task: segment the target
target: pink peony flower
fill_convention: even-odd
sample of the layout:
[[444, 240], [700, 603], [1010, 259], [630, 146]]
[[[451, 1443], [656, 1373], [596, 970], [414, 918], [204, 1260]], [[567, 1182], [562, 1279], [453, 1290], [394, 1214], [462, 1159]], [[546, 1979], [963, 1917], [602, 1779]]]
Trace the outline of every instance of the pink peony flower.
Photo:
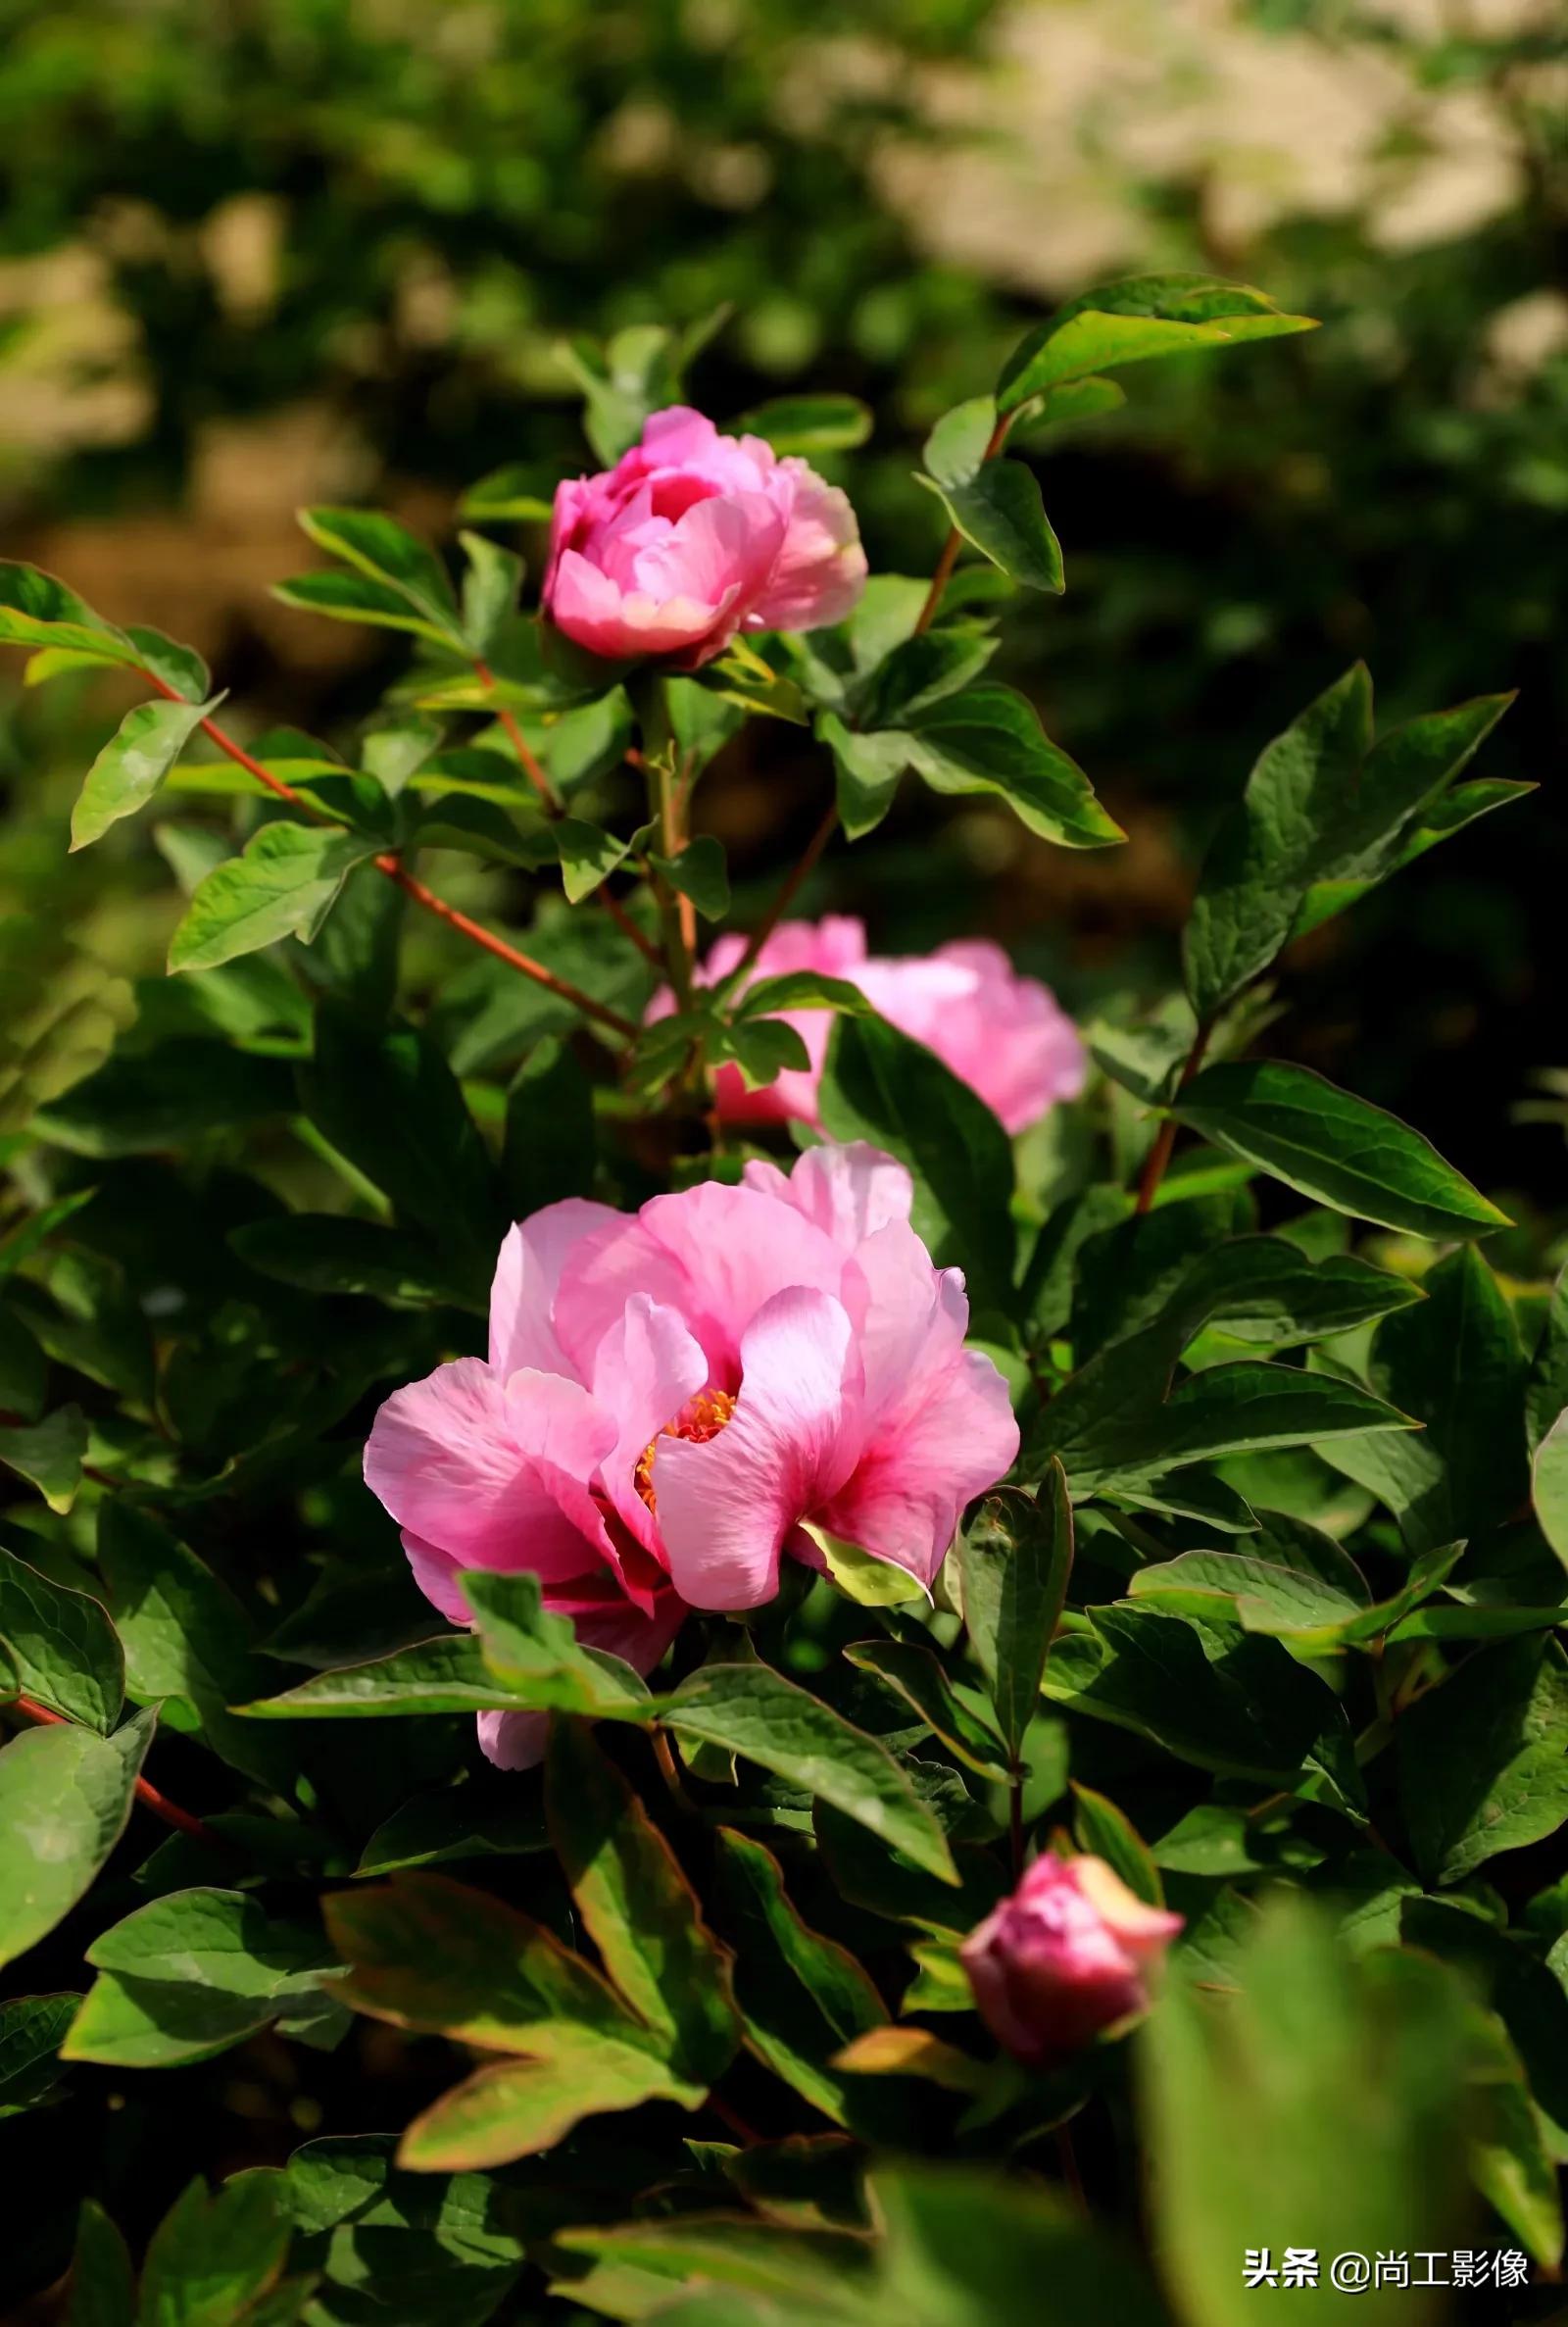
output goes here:
[[809, 629], [842, 620], [859, 598], [867, 570], [853, 510], [844, 492], [827, 485], [802, 459], [779, 459], [764, 439], [721, 435], [707, 418], [682, 406], [650, 417], [640, 441], [609, 471], [561, 483], [557, 491], [543, 599], [546, 612], [561, 630], [593, 653], [613, 660], [659, 655], [678, 668], [694, 669], [722, 651], [738, 630]]
[[1048, 1853], [1031, 1863], [1014, 1893], [969, 1935], [960, 1952], [980, 2012], [994, 2035], [1019, 2061], [1034, 2067], [1050, 2066], [1089, 2043], [1101, 2031], [1150, 2008], [1152, 1983], [1168, 1943], [1182, 1929], [1183, 1917], [1146, 1905], [1097, 1857], [1081, 1857], [1065, 1861]]
[[[859, 988], [886, 1019], [932, 1050], [992, 1108], [1009, 1133], [1016, 1134], [1040, 1119], [1057, 1100], [1076, 1098], [1085, 1085], [1088, 1059], [1076, 1028], [1042, 982], [1016, 974], [1003, 950], [986, 940], [954, 941], [923, 957], [874, 957], [868, 954], [863, 923], [852, 916], [830, 916], [818, 923], [785, 922], [767, 939], [746, 983], [803, 968], [844, 979]], [[808, 1068], [784, 1070], [773, 1084], [750, 1091], [733, 1065], [721, 1066], [715, 1080], [715, 1103], [722, 1118], [742, 1123], [795, 1119], [818, 1125], [817, 1089], [831, 1032], [831, 1013], [808, 1011], [781, 1014], [801, 1034], [809, 1055]], [[745, 938], [731, 932], [717, 939], [698, 976], [703, 983], [714, 983], [733, 969], [745, 951]], [[649, 1005], [649, 1019], [667, 1015], [674, 1003], [666, 987]]]
[[[465, 1566], [536, 1572], [548, 1607], [571, 1616], [581, 1638], [651, 1671], [690, 1608], [738, 1611], [773, 1598], [784, 1557], [823, 1566], [809, 1525], [906, 1570], [929, 1590], [967, 1503], [1005, 1473], [1019, 1443], [1004, 1382], [989, 1359], [962, 1347], [969, 1314], [961, 1271], [936, 1268], [908, 1221], [912, 1185], [903, 1166], [863, 1145], [813, 1148], [789, 1173], [754, 1161], [737, 1188], [710, 1182], [650, 1200], [634, 1216], [580, 1199], [551, 1205], [509, 1232], [491, 1292], [489, 1360], [460, 1359], [391, 1396], [377, 1413], [364, 1459], [367, 1482], [399, 1524], [416, 1582], [444, 1615], [469, 1620], [455, 1578]], [[537, 1758], [541, 1725], [532, 1715], [481, 1716], [483, 1750], [509, 1767]]]

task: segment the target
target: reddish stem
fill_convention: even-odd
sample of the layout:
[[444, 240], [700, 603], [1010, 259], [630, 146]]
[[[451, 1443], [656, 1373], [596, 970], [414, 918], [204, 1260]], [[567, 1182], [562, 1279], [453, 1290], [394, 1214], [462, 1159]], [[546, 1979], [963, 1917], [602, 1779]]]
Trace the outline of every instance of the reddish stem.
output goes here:
[[[223, 1838], [198, 1818], [168, 1798], [143, 1777], [137, 1777], [134, 1787], [135, 1798], [167, 1824], [219, 1853], [228, 1848]], [[66, 1718], [25, 1697], [20, 1696], [10, 1702], [10, 1708], [37, 1724], [73, 1726]]]
[[710, 2092], [708, 2097], [708, 2106], [744, 2147], [761, 2146], [763, 2138], [718, 2094]]
[[[1146, 1160], [1139, 1181], [1136, 1208], [1137, 1215], [1146, 1214], [1152, 1208], [1171, 1157], [1178, 1127], [1175, 1115], [1167, 1114]], [[1208, 1022], [1200, 1022], [1178, 1080], [1177, 1097], [1191, 1083], [1201, 1065], [1211, 1031]]]
[[734, 975], [736, 989], [754, 965], [760, 954], [819, 860], [837, 826], [839, 813], [836, 801], [830, 805], [749, 943]]
[[[628, 1039], [638, 1031], [630, 1020], [559, 976], [444, 901], [404, 868], [396, 856], [388, 851], [373, 859], [377, 869], [397, 883], [412, 899], [481, 948], [571, 1004], [582, 1014]], [[318, 814], [314, 804], [285, 781], [277, 777], [211, 719], [204, 717], [199, 723], [203, 732], [227, 757], [264, 785], [270, 792], [310, 816]], [[145, 668], [139, 673], [167, 700], [183, 701], [176, 690]]]
[[[497, 718], [508, 738], [519, 763], [535, 787], [547, 809], [554, 814], [560, 814], [560, 807], [546, 772], [528, 744], [513, 712], [506, 705], [495, 705]], [[483, 661], [474, 663], [475, 674], [487, 694], [494, 694], [497, 683], [493, 673]]]

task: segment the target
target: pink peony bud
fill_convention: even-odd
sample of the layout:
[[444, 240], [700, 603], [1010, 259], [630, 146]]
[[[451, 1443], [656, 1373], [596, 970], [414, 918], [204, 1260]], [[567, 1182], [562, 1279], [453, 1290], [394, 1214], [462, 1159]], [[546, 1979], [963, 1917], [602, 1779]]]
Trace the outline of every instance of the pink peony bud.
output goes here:
[[829, 486], [800, 458], [779, 459], [764, 439], [721, 435], [705, 416], [674, 406], [648, 419], [640, 441], [610, 471], [563, 482], [557, 490], [543, 600], [546, 613], [564, 634], [610, 661], [657, 656], [675, 668], [694, 669], [721, 652], [738, 630], [810, 629], [842, 620], [860, 596], [867, 569], [854, 512], [844, 492]]
[[1149, 2009], [1152, 1985], [1168, 1943], [1181, 1930], [1183, 1918], [1141, 1902], [1101, 1858], [1086, 1856], [1065, 1861], [1049, 1853], [1033, 1861], [1015, 1891], [966, 1940], [960, 1953], [979, 2009], [995, 2037], [1020, 2061], [1035, 2068], [1053, 2065], [1089, 2043], [1099, 2032]]

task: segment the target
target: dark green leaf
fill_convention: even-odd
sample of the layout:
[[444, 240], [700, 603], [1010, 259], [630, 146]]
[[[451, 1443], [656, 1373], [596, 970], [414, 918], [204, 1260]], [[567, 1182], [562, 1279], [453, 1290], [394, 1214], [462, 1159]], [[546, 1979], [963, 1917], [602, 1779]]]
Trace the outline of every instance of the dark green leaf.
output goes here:
[[701, 1906], [667, 1842], [582, 1724], [561, 1716], [553, 1721], [545, 1776], [552, 1839], [583, 1921], [616, 1989], [653, 2032], [680, 2079], [693, 2084], [711, 2084], [725, 2071], [739, 2041], [739, 2024], [730, 1994], [731, 1958], [704, 1922]]
[[[935, 791], [955, 797], [990, 793], [1004, 798], [1028, 830], [1064, 848], [1094, 849], [1120, 842], [1127, 836], [1102, 807], [1081, 768], [1043, 732], [1035, 708], [1011, 690], [989, 681], [926, 705], [905, 732], [906, 760]], [[861, 737], [862, 747], [878, 739]]]
[[87, 1449], [87, 1424], [80, 1408], [73, 1404], [62, 1408], [34, 1424], [0, 1426], [0, 1463], [16, 1471], [37, 1489], [51, 1510], [63, 1513], [70, 1510], [78, 1492]]
[[298, 513], [302, 528], [317, 545], [373, 582], [396, 593], [414, 614], [461, 652], [465, 645], [450, 583], [435, 554], [394, 520], [376, 512], [318, 507]]
[[80, 1999], [73, 1993], [16, 1997], [0, 2005], [0, 2120], [40, 2104], [50, 2097], [63, 2072], [56, 2055]]
[[1052, 1640], [1065, 1603], [1073, 1559], [1073, 1524], [1064, 1471], [1054, 1461], [1036, 1498], [1006, 1486], [986, 1495], [962, 1538], [960, 1554], [964, 1617], [969, 1638], [986, 1678], [1004, 1741], [1015, 1759], [1038, 1709], [1041, 1680]]
[[255, 2169], [235, 2175], [211, 2197], [201, 2179], [190, 2183], [154, 2233], [144, 2261], [138, 2318], [141, 2327], [262, 2327], [261, 2302], [277, 2287], [286, 2261], [292, 2225], [283, 2174]]
[[964, 483], [945, 485], [934, 477], [918, 477], [942, 502], [955, 528], [1009, 579], [1024, 588], [1059, 596], [1065, 586], [1059, 542], [1047, 517], [1037, 476], [1022, 461], [993, 458]]
[[72, 2262], [69, 2307], [65, 2315], [65, 2327], [135, 2327], [135, 2304], [132, 2266], [124, 2239], [103, 2208], [90, 2196], [81, 2203]]
[[721, 843], [708, 835], [694, 840], [675, 858], [650, 853], [650, 863], [681, 894], [690, 900], [707, 919], [721, 919], [730, 910], [730, 890], [726, 857]]
[[0, 643], [68, 650], [73, 657], [134, 668], [140, 659], [138, 651], [127, 635], [103, 621], [85, 603], [50, 574], [27, 565], [0, 562]]
[[912, 1223], [941, 1260], [961, 1260], [977, 1306], [1010, 1309], [1015, 1246], [1010, 1214], [1013, 1175], [1011, 1147], [1004, 1130], [982, 1100], [929, 1050], [878, 1017], [837, 1019], [821, 1083], [819, 1103], [824, 1126], [836, 1140], [866, 1140], [908, 1165], [916, 1181]]
[[1006, 1778], [1009, 1760], [999, 1737], [956, 1692], [934, 1652], [909, 1641], [885, 1639], [855, 1644], [844, 1650], [849, 1660], [858, 1668], [874, 1674], [905, 1700], [944, 1744], [970, 1767], [993, 1778]]
[[674, 1694], [655, 1702], [657, 1716], [679, 1735], [714, 1744], [769, 1770], [812, 1796], [830, 1804], [905, 1853], [917, 1865], [945, 1880], [956, 1880], [950, 1853], [939, 1825], [920, 1802], [904, 1773], [882, 1747], [810, 1694], [762, 1664], [710, 1664], [697, 1669]]
[[0, 1550], [0, 1635], [14, 1670], [16, 1689], [65, 1717], [108, 1736], [119, 1719], [123, 1698], [124, 1660], [111, 1620], [99, 1601], [59, 1584], [9, 1552]]
[[808, 457], [856, 448], [867, 441], [874, 422], [869, 409], [858, 399], [848, 395], [822, 394], [779, 397], [748, 411], [725, 426], [730, 433], [760, 435], [780, 455]]
[[1529, 1846], [1555, 1833], [1568, 1819], [1568, 1664], [1557, 1642], [1534, 1637], [1483, 1650], [1410, 1707], [1396, 1725], [1400, 1799], [1417, 1864], [1430, 1885], [1458, 1883], [1496, 1854]]
[[1507, 1224], [1506, 1216], [1479, 1193], [1413, 1128], [1333, 1085], [1307, 1067], [1277, 1062], [1231, 1062], [1208, 1067], [1188, 1086], [1175, 1110], [1177, 1117], [1228, 1152], [1263, 1168], [1303, 1194], [1355, 1216], [1439, 1239], [1474, 1237]]

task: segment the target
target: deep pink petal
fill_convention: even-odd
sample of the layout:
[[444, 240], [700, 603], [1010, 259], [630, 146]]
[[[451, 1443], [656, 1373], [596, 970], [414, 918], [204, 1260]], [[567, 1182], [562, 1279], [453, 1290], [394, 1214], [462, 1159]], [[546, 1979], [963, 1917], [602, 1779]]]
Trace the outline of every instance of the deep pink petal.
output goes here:
[[708, 1381], [709, 1360], [676, 1312], [641, 1293], [632, 1295], [619, 1321], [605, 1336], [596, 1355], [593, 1381], [595, 1401], [616, 1420], [617, 1442], [603, 1463], [604, 1484], [619, 1515], [640, 1543], [652, 1551], [659, 1540], [654, 1518], [635, 1485], [635, 1467], [647, 1447]]
[[863, 1297], [849, 1279], [850, 1258], [817, 1226], [793, 1207], [756, 1189], [706, 1182], [675, 1195], [656, 1197], [644, 1206], [638, 1219], [657, 1247], [680, 1269], [687, 1289], [681, 1307], [694, 1333], [709, 1352], [715, 1386], [732, 1390], [744, 1333], [764, 1305], [784, 1290], [806, 1288], [834, 1296], [856, 1309]]
[[831, 1498], [855, 1458], [858, 1417], [858, 1370], [849, 1314], [840, 1303], [822, 1292], [794, 1289], [777, 1294], [755, 1317], [742, 1339], [742, 1386], [729, 1423], [706, 1444], [672, 1439], [660, 1445], [656, 1475], [659, 1520], [672, 1581], [690, 1606], [731, 1611], [760, 1605], [776, 1595], [781, 1553], [798, 1522]]
[[928, 1382], [922, 1404], [902, 1404], [895, 1422], [880, 1426], [850, 1480], [821, 1513], [826, 1528], [874, 1556], [907, 1569], [929, 1590], [953, 1541], [965, 1504], [1001, 1479], [1017, 1457], [1019, 1434], [1004, 1381], [989, 1358], [965, 1350], [947, 1372]]

